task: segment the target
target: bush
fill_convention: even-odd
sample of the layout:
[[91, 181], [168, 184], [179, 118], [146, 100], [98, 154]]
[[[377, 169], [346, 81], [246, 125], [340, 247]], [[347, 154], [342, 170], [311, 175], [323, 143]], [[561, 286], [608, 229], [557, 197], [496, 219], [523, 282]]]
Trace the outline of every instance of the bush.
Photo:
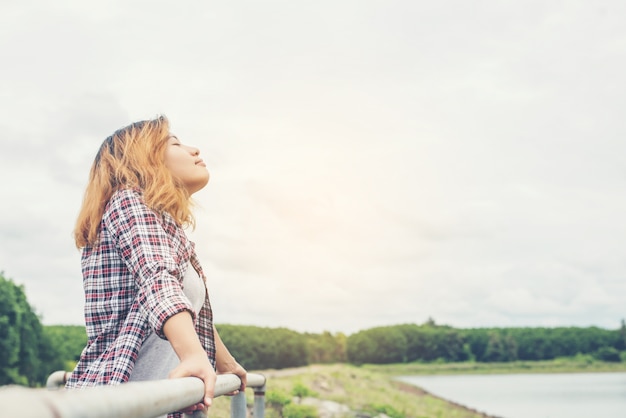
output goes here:
[[[588, 354], [577, 353], [573, 358], [575, 362], [581, 363], [584, 364], [591, 364], [594, 362], [594, 358], [592, 355]], [[566, 357], [562, 358], [566, 361], [569, 359]]]
[[298, 382], [294, 386], [291, 392], [293, 396], [302, 397], [300, 398], [307, 397], [316, 397], [318, 394], [302, 384], [303, 383]]
[[291, 398], [289, 394], [281, 390], [268, 390], [265, 395], [265, 401], [267, 405], [272, 407], [281, 408], [287, 404], [291, 403]]
[[609, 362], [621, 362], [621, 359], [619, 351], [612, 347], [600, 347], [593, 356], [599, 360]]
[[290, 404], [285, 405], [282, 412], [283, 418], [318, 418], [318, 412], [316, 408], [310, 405], [302, 405], [290, 403]]
[[376, 415], [381, 413], [386, 415], [392, 418], [405, 418], [405, 415], [401, 412], [397, 410], [392, 406], [387, 404], [375, 404], [371, 405], [371, 409]]

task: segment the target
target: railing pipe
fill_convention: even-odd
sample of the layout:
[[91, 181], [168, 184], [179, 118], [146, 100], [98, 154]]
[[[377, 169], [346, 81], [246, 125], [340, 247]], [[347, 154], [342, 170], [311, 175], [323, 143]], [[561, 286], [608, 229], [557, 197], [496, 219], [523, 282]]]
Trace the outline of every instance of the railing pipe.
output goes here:
[[[200, 379], [193, 377], [137, 382], [132, 382], [114, 386], [98, 386], [81, 389], [50, 391], [52, 390], [27, 388], [19, 386], [7, 386], [0, 388], [0, 405], [2, 405], [2, 417], [25, 416], [23, 411], [28, 410], [28, 415], [44, 418], [150, 418], [181, 409], [200, 401], [204, 394], [204, 384]], [[241, 383], [239, 378], [234, 374], [217, 375], [214, 396], [216, 397], [224, 395], [238, 389]], [[262, 375], [250, 373], [247, 376], [248, 387], [252, 388], [264, 386], [266, 378]], [[61, 373], [49, 377], [49, 384], [60, 383]], [[244, 418], [246, 414], [237, 416], [237, 418]]]

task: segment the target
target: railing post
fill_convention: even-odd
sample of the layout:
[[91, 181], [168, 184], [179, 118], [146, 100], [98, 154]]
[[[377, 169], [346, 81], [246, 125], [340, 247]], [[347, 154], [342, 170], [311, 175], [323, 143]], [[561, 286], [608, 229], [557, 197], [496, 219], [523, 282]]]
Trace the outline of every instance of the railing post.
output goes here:
[[253, 414], [253, 418], [264, 418], [265, 404], [265, 385], [254, 389], [254, 401]]
[[232, 397], [231, 402], [231, 418], [247, 418], [247, 409], [245, 393], [241, 391]]
[[187, 414], [183, 414], [183, 417], [186, 418], [206, 418], [209, 416], [204, 411], [198, 410], [196, 411], [194, 411], [191, 415]]

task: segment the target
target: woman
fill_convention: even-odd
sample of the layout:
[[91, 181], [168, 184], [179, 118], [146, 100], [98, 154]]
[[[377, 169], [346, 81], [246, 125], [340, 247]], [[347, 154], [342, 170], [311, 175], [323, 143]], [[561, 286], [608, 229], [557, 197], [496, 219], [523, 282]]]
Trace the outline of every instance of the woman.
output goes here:
[[162, 116], [155, 119], [137, 122], [117, 131], [103, 142], [92, 165], [88, 183], [74, 233], [77, 248], [82, 249], [81, 259], [85, 297], [85, 318], [88, 342], [66, 384], [67, 389], [98, 385], [112, 385], [132, 381], [194, 376], [204, 380], [205, 392], [203, 402], [188, 408], [184, 412], [208, 408], [212, 402], [216, 373], [234, 373], [242, 379], [241, 390], [245, 389], [246, 373], [225, 347], [213, 325], [211, 308], [205, 284], [205, 277], [192, 243], [182, 228], [194, 225], [191, 196], [209, 182], [209, 173], [196, 148], [185, 145], [175, 136], [170, 133], [168, 120]]

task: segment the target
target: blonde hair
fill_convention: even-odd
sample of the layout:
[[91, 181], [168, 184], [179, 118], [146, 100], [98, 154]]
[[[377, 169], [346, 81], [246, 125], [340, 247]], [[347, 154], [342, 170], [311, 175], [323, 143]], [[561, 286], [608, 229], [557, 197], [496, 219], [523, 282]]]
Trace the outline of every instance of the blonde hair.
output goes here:
[[105, 207], [114, 192], [120, 189], [132, 188], [141, 190], [145, 204], [159, 214], [169, 213], [180, 226], [195, 225], [195, 221], [191, 211], [192, 203], [188, 191], [172, 175], [164, 163], [165, 150], [170, 136], [169, 122], [165, 116], [159, 116], [155, 119], [136, 122], [118, 130], [103, 142], [91, 167], [88, 184], [85, 191], [81, 208], [75, 226], [74, 235], [76, 246], [80, 248], [96, 245], [99, 238], [98, 233]]

